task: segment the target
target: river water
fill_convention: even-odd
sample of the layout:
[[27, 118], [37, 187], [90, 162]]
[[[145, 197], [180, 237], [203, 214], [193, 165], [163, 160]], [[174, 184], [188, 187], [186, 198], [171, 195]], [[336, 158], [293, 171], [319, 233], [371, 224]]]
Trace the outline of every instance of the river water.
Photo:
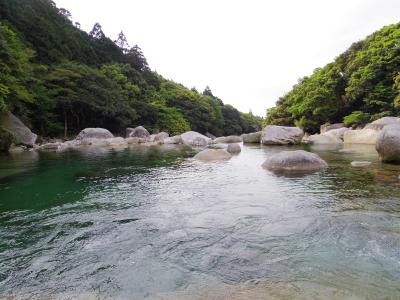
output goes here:
[[[400, 166], [380, 164], [372, 147], [358, 147], [344, 153], [333, 149], [307, 149], [317, 153], [329, 163], [329, 170], [311, 174], [278, 176], [260, 167], [272, 153], [288, 149], [284, 147], [262, 147], [258, 145], [245, 145], [242, 152], [227, 162], [202, 163], [192, 160], [193, 150], [175, 146], [134, 147], [120, 151], [111, 150], [58, 153], [28, 152], [0, 157], [0, 298], [19, 299], [322, 299], [400, 299]], [[349, 163], [354, 160], [369, 160], [373, 164], [367, 169], [352, 168]]]

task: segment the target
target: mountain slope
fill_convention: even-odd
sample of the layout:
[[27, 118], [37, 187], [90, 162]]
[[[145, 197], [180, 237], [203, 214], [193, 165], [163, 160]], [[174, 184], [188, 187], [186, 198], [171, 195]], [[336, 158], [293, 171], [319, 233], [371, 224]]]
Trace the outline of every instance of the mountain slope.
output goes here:
[[326, 122], [344, 122], [348, 125], [360, 125], [377, 119], [384, 116], [400, 116], [400, 22], [385, 27], [369, 36], [365, 39], [354, 44], [345, 52], [339, 56], [331, 63], [321, 68], [316, 69], [312, 75], [308, 77], [301, 78], [291, 91], [278, 100], [275, 107], [267, 111], [266, 123], [271, 124], [296, 124], [311, 133], [318, 131], [320, 125]]
[[109, 39], [103, 32], [100, 24], [96, 24], [89, 34], [79, 29], [79, 25], [70, 21], [70, 15], [67, 10], [58, 8], [51, 0], [0, 0], [0, 112], [8, 110], [22, 118], [34, 131], [43, 136], [66, 136], [74, 134], [86, 127], [104, 127], [116, 133], [122, 132], [128, 126], [144, 125], [152, 131], [166, 131], [174, 135], [190, 129], [204, 133], [209, 132], [215, 135], [234, 134], [259, 130], [261, 119], [251, 114], [242, 114], [230, 105], [226, 105], [207, 88], [202, 94], [166, 79], [151, 70], [139, 46], [129, 47], [125, 37], [121, 32], [116, 42]]

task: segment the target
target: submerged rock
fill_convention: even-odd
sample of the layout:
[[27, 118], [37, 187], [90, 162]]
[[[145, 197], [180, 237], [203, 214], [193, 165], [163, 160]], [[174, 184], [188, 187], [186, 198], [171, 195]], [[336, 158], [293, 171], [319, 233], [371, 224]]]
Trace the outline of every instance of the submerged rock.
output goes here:
[[268, 125], [262, 132], [261, 143], [265, 145], [280, 145], [299, 144], [302, 139], [304, 134], [303, 130], [297, 127], [288, 127], [284, 126]]
[[6, 112], [1, 115], [0, 120], [0, 126], [6, 129], [14, 134], [16, 138], [16, 145], [24, 145], [32, 147], [36, 143], [37, 135], [32, 132], [22, 121], [10, 112]]
[[261, 141], [262, 130], [258, 132], [250, 133], [246, 134], [242, 134], [241, 137], [244, 143], [260, 143]]
[[205, 149], [195, 155], [194, 158], [194, 159], [204, 161], [224, 160], [227, 160], [231, 158], [232, 156], [229, 152], [223, 149]]
[[236, 143], [232, 143], [228, 145], [227, 150], [229, 153], [234, 154], [239, 153], [241, 152], [241, 148], [240, 144]]
[[382, 161], [389, 162], [400, 163], [400, 124], [394, 124], [390, 125], [386, 125], [383, 129], [379, 134], [376, 143], [376, 149]]
[[217, 138], [212, 141], [214, 143], [238, 143], [242, 142], [242, 138], [239, 136], [235, 136], [231, 135], [233, 136], [229, 136], [219, 137]]
[[368, 161], [353, 161], [352, 163], [351, 161], [351, 166], [357, 168], [364, 168], [369, 167], [372, 163]]
[[131, 128], [127, 128], [126, 131], [126, 138], [134, 137], [141, 138], [146, 138], [150, 136], [150, 133], [142, 126], [137, 126], [139, 127]]
[[197, 132], [193, 131], [188, 131], [190, 132], [186, 132], [181, 135], [182, 143], [188, 145], [188, 146], [199, 147], [206, 147], [211, 141], [211, 139]]
[[59, 149], [62, 145], [63, 144], [59, 142], [56, 142], [52, 143], [46, 143], [42, 145], [39, 146], [38, 150], [45, 151], [55, 151], [59, 150]]
[[317, 154], [301, 150], [295, 151], [283, 151], [279, 153], [275, 154], [270, 157], [263, 163], [262, 167], [272, 171], [317, 171], [325, 169], [328, 167], [327, 163], [317, 155]]
[[102, 128], [85, 128], [80, 132], [76, 138], [76, 140], [91, 139], [105, 139], [112, 138], [114, 137], [112, 133], [106, 129]]

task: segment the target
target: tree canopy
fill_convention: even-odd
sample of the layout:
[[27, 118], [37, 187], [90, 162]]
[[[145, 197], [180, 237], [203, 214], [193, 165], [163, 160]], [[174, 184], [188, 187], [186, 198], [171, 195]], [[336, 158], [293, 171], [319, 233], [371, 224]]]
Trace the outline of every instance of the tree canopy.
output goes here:
[[204, 133], [209, 132], [215, 135], [232, 134], [239, 134], [260, 129], [262, 119], [251, 114], [244, 114], [215, 96], [208, 87], [201, 93], [164, 78], [151, 70], [143, 53], [138, 45], [130, 46], [122, 30], [114, 42], [104, 34], [101, 24], [96, 23], [88, 34], [81, 30], [78, 22], [73, 23], [73, 17], [67, 9], [59, 8], [50, 0], [0, 0], [0, 111], [8, 110], [16, 114], [36, 132], [44, 136], [66, 136], [75, 134], [85, 127], [104, 127], [116, 133], [122, 132], [128, 126], [144, 125], [152, 131], [167, 131], [171, 134], [178, 134], [191, 129]]
[[344, 122], [348, 125], [361, 125], [385, 116], [399, 116], [400, 110], [400, 22], [385, 27], [369, 36], [365, 39], [353, 44], [347, 51], [340, 55], [332, 62], [322, 68], [316, 69], [311, 76], [301, 78], [291, 91], [278, 100], [275, 107], [267, 111], [266, 122], [270, 124], [296, 124], [311, 133], [318, 131], [320, 125], [326, 122]]

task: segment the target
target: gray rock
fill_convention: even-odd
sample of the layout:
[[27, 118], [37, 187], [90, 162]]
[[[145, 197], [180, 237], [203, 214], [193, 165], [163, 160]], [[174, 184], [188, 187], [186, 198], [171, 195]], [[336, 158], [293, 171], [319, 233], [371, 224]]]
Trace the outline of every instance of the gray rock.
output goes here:
[[169, 137], [169, 134], [165, 132], [161, 132], [157, 134], [154, 137], [154, 141], [157, 142], [162, 142], [167, 138]]
[[182, 143], [182, 139], [180, 135], [175, 135], [177, 136], [169, 137], [165, 138], [164, 140], [164, 144], [180, 144]]
[[10, 112], [4, 112], [0, 117], [0, 126], [8, 130], [14, 134], [16, 138], [16, 145], [24, 145], [32, 147], [36, 143], [37, 135], [31, 132], [31, 130], [27, 127], [26, 127], [22, 121]]
[[182, 143], [193, 147], [206, 147], [211, 141], [211, 139], [197, 132], [191, 131], [187, 132], [186, 132], [181, 135]]
[[261, 143], [265, 145], [280, 145], [299, 144], [302, 139], [304, 134], [303, 130], [297, 127], [290, 127], [282, 126], [270, 125], [263, 129], [261, 139]]
[[379, 134], [376, 141], [376, 149], [382, 161], [389, 162], [400, 163], [400, 124], [393, 124], [391, 125], [386, 125]]
[[216, 137], [216, 136], [208, 132], [206, 132], [205, 136], [206, 136], [211, 139], [215, 139]]
[[365, 126], [365, 129], [382, 130], [385, 126], [389, 125], [396, 124], [400, 125], [400, 118], [394, 117], [383, 117]]
[[372, 163], [368, 161], [353, 161], [352, 163], [351, 161], [351, 166], [357, 168], [364, 168], [369, 167]]
[[145, 138], [146, 138], [150, 136], [150, 133], [142, 126], [137, 126], [139, 127], [131, 128], [127, 128], [126, 131], [126, 138], [132, 137]]
[[231, 158], [232, 156], [229, 152], [223, 149], [205, 149], [195, 155], [194, 158], [194, 159], [204, 161], [224, 160], [227, 160]]
[[346, 132], [351, 129], [344, 127], [337, 129], [333, 129], [328, 131], [322, 134], [324, 135], [333, 136], [341, 140], [342, 141], [344, 140], [344, 136], [345, 132]]
[[228, 152], [232, 154], [239, 153], [241, 152], [241, 148], [240, 144], [236, 143], [232, 143], [228, 145], [227, 150]]
[[366, 144], [372, 145], [376, 144], [376, 140], [379, 132], [377, 130], [364, 128], [365, 129], [351, 130], [347, 130], [344, 134], [344, 143], [347, 144]]
[[128, 144], [138, 144], [140, 139], [141, 138], [135, 137], [130, 137], [125, 139]]
[[102, 128], [85, 128], [80, 132], [76, 138], [76, 140], [91, 139], [105, 139], [112, 138], [114, 137], [112, 133], [106, 129]]
[[339, 129], [345, 127], [345, 124], [343, 123], [336, 123], [334, 124], [326, 123], [320, 126], [320, 133], [322, 134], [327, 132], [331, 130]]
[[308, 137], [307, 142], [308, 144], [317, 145], [326, 145], [324, 144], [333, 145], [339, 145], [343, 144], [343, 141], [335, 136], [327, 133], [323, 133], [325, 134], [318, 134], [312, 135]]
[[282, 172], [291, 171], [301, 171], [299, 172], [316, 171], [326, 169], [328, 166], [326, 162], [320, 158], [317, 154], [300, 150], [295, 151], [283, 151], [279, 153], [273, 155], [266, 160], [262, 166], [267, 169], [273, 171], [284, 171]]
[[258, 132], [250, 133], [246, 134], [242, 134], [241, 136], [244, 143], [260, 143], [261, 141], [262, 130]]
[[239, 136], [235, 136], [231, 135], [233, 136], [227, 136], [219, 137], [213, 140], [212, 142], [215, 143], [238, 143], [242, 142], [242, 138]]

